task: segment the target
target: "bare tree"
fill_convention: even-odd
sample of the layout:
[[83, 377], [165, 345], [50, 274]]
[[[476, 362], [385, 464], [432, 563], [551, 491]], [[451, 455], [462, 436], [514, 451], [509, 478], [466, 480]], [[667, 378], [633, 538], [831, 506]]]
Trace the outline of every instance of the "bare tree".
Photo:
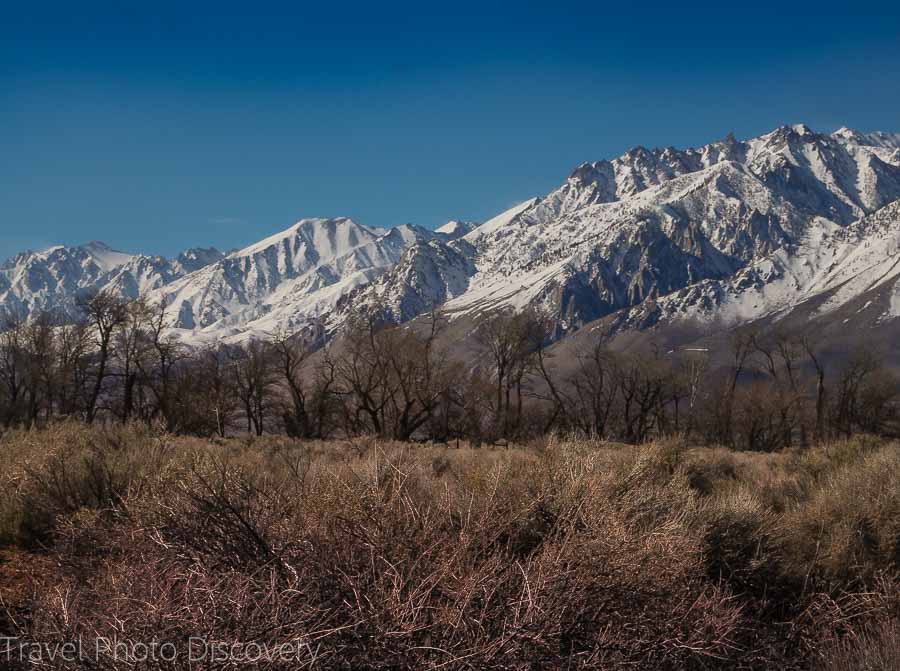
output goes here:
[[667, 367], [656, 352], [651, 358], [643, 354], [624, 356], [620, 364], [616, 369], [616, 379], [622, 400], [622, 413], [623, 425], [622, 438], [625, 442], [636, 443], [645, 442], [650, 436], [661, 413], [666, 399]]
[[113, 336], [117, 328], [126, 321], [128, 313], [127, 303], [106, 290], [80, 297], [79, 306], [93, 328], [96, 348], [97, 364], [93, 373], [94, 381], [85, 410], [85, 419], [89, 425], [95, 420], [104, 383], [107, 375], [113, 341]]
[[873, 353], [867, 350], [857, 350], [847, 359], [838, 377], [832, 415], [832, 422], [836, 430], [847, 437], [851, 436], [855, 430], [863, 424], [862, 417], [862, 403], [865, 385], [869, 378], [878, 368], [878, 362]]
[[340, 350], [335, 362], [336, 391], [346, 404], [345, 429], [350, 432], [370, 432], [380, 436], [385, 434], [384, 414], [390, 392], [386, 368], [376, 341], [377, 325], [372, 319], [357, 319], [348, 325], [348, 332], [339, 345]]
[[[686, 433], [690, 433], [694, 428], [699, 398], [704, 380], [708, 374], [709, 366], [709, 359], [705, 350], [688, 351], [679, 361], [678, 383], [683, 391], [683, 397], [688, 401], [688, 421], [683, 427]], [[674, 402], [676, 417], [675, 431], [679, 431], [679, 404], [677, 398]]]
[[347, 405], [347, 427], [354, 432], [362, 430], [399, 440], [408, 440], [425, 428], [434, 425], [432, 421], [442, 402], [449, 402], [448, 393], [456, 376], [444, 349], [437, 345], [443, 322], [437, 314], [433, 314], [423, 329], [388, 325], [380, 327], [371, 320], [356, 322], [339, 346], [340, 355], [334, 367], [336, 390]]
[[754, 353], [762, 363], [761, 374], [768, 377], [769, 396], [779, 400], [774, 410], [778, 414], [777, 423], [783, 433], [780, 441], [767, 440], [761, 449], [771, 450], [779, 446], [788, 447], [793, 444], [795, 431], [799, 431], [801, 445], [806, 446], [807, 442], [804, 412], [804, 394], [797, 377], [803, 351], [798, 342], [785, 333], [777, 332], [766, 337], [756, 334], [750, 336]]
[[222, 438], [226, 437], [228, 428], [235, 414], [237, 408], [238, 394], [235, 383], [235, 379], [230, 370], [231, 360], [226, 351], [221, 347], [208, 347], [196, 354], [196, 364], [192, 367], [196, 372], [197, 377], [205, 391], [204, 396], [205, 406], [202, 411], [205, 416], [213, 419], [215, 434]]
[[[178, 422], [178, 411], [176, 397], [174, 392], [176, 370], [179, 363], [186, 354], [185, 350], [168, 331], [170, 324], [165, 303], [149, 306], [146, 321], [146, 343], [140, 348], [136, 363], [140, 373], [141, 386], [146, 386], [152, 399], [151, 407], [144, 413], [145, 420], [161, 417], [168, 430], [173, 430]], [[143, 394], [142, 388], [138, 387], [138, 393]]]
[[794, 414], [785, 411], [785, 407], [792, 405], [794, 401], [790, 391], [777, 386], [770, 380], [757, 380], [742, 386], [737, 392], [734, 403], [734, 432], [735, 446], [755, 451], [772, 451], [784, 447], [785, 437], [793, 428]]
[[55, 350], [57, 373], [56, 377], [57, 413], [64, 417], [74, 417], [84, 412], [84, 402], [87, 397], [91, 372], [91, 336], [88, 325], [82, 322], [71, 324], [64, 324], [56, 327], [56, 345]]
[[290, 436], [307, 438], [311, 436], [314, 430], [311, 423], [307, 406], [308, 402], [308, 391], [303, 380], [304, 369], [311, 350], [302, 342], [281, 331], [272, 339], [272, 350], [280, 375], [282, 383], [286, 386], [290, 399], [290, 411], [285, 413], [285, 429]]
[[392, 437], [397, 440], [408, 440], [430, 421], [448, 390], [455, 381], [454, 370], [449, 364], [445, 350], [438, 346], [437, 341], [443, 326], [443, 319], [434, 311], [430, 317], [426, 332], [422, 334], [410, 328], [396, 327], [383, 330], [375, 339], [386, 366], [386, 377], [390, 390], [386, 407], [390, 420]]
[[815, 424], [814, 437], [818, 443], [825, 439], [827, 397], [826, 383], [825, 385], [826, 375], [824, 360], [818, 352], [813, 338], [808, 335], [800, 337], [800, 343], [814, 367], [816, 379]]
[[549, 352], [550, 338], [552, 326], [550, 322], [546, 320], [539, 324], [535, 339], [534, 365], [535, 371], [547, 393], [535, 392], [536, 397], [550, 404], [550, 410], [544, 422], [543, 433], [547, 433], [555, 426], [561, 426], [567, 428], [577, 425], [575, 401], [569, 393], [562, 376], [553, 372], [551, 362], [554, 356]]
[[237, 349], [232, 359], [232, 367], [236, 389], [245, 413], [248, 433], [254, 433], [259, 436], [264, 434], [268, 417], [270, 412], [277, 380], [272, 349], [268, 343], [254, 340]]
[[24, 335], [26, 395], [28, 408], [26, 421], [29, 426], [36, 426], [40, 421], [43, 412], [43, 424], [48, 423], [53, 416], [56, 375], [56, 357], [53, 319], [49, 313], [41, 312], [25, 325]]
[[713, 392], [712, 406], [713, 424], [710, 438], [718, 442], [727, 445], [734, 445], [734, 420], [735, 400], [738, 384], [745, 369], [748, 359], [753, 351], [754, 334], [736, 334], [731, 341], [731, 363], [729, 373], [721, 388]]
[[597, 342], [589, 351], [577, 354], [578, 368], [574, 374], [572, 381], [577, 407], [575, 416], [580, 419], [581, 429], [588, 434], [604, 440], [609, 434], [609, 421], [616, 398], [615, 377], [615, 359], [603, 342]]
[[335, 417], [340, 414], [341, 403], [339, 395], [335, 391], [337, 376], [337, 366], [326, 349], [319, 363], [315, 368], [311, 390], [307, 396], [308, 400], [307, 408], [311, 416], [310, 421], [313, 428], [312, 436], [318, 438], [325, 438], [330, 435], [336, 423]]
[[119, 378], [121, 390], [118, 414], [122, 422], [127, 422], [134, 415], [141, 374], [140, 362], [150, 347], [149, 327], [154, 315], [153, 310], [143, 297], [126, 303], [124, 318], [118, 326], [114, 334], [115, 348], [114, 346], [115, 375]]
[[[540, 320], [530, 311], [519, 313], [497, 313], [487, 318], [476, 333], [476, 339], [486, 350], [492, 363], [496, 388], [495, 407], [495, 423], [502, 436], [508, 438], [519, 427], [522, 417], [523, 382], [533, 363], [535, 353], [544, 334]], [[511, 397], [515, 391], [515, 406]]]
[[12, 313], [3, 314], [2, 326], [0, 326], [0, 383], [3, 403], [0, 409], [4, 428], [8, 428], [18, 421], [21, 416], [26, 384], [25, 374], [24, 331], [24, 320]]

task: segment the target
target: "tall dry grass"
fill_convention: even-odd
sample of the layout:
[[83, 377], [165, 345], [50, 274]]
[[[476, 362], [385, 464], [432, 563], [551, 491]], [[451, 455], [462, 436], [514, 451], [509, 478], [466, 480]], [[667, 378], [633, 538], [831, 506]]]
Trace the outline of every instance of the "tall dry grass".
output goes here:
[[[273, 438], [211, 442], [175, 438], [136, 427], [91, 430], [75, 425], [4, 436], [0, 450], [10, 467], [0, 480], [2, 539], [54, 560], [33, 576], [33, 596], [15, 620], [20, 633], [45, 642], [97, 637], [183, 642], [193, 638], [276, 644], [302, 640], [305, 654], [286, 665], [257, 663], [254, 668], [391, 669], [667, 669], [858, 668], [889, 668], [900, 608], [897, 578], [900, 458], [896, 445], [862, 438], [804, 452], [753, 454], [687, 446], [676, 439], [640, 447], [558, 440], [521, 449], [455, 449], [360, 440], [348, 442], [299, 442]], [[98, 668], [150, 668], [105, 658]]]

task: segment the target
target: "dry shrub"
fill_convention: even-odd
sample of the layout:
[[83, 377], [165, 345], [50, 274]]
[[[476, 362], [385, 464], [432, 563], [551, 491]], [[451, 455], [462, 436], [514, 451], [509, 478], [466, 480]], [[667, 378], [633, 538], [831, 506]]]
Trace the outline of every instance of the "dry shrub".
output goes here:
[[132, 487], [138, 487], [170, 460], [170, 444], [166, 437], [153, 435], [143, 424], [95, 430], [75, 423], [58, 425], [41, 432], [20, 432], [4, 437], [5, 458], [11, 465], [3, 477], [0, 542], [15, 542], [29, 549], [51, 542], [61, 520], [84, 509], [112, 511], [120, 506]]
[[738, 479], [738, 467], [733, 453], [724, 449], [704, 450], [700, 454], [694, 453], [685, 461], [683, 468], [691, 488], [703, 496], [710, 496], [716, 491], [722, 488], [725, 483], [732, 483]]
[[[301, 641], [305, 655], [287, 665], [257, 664], [251, 668], [381, 669], [714, 669], [803, 668], [845, 660], [887, 659], [900, 607], [888, 541], [896, 538], [898, 461], [892, 446], [859, 443], [803, 453], [739, 454], [688, 447], [678, 440], [636, 447], [553, 439], [536, 449], [458, 450], [372, 441], [343, 443], [301, 442], [270, 438], [215, 444], [133, 433], [136, 455], [111, 448], [116, 439], [61, 428], [50, 442], [83, 446], [56, 452], [79, 463], [85, 453], [127, 457], [114, 496], [57, 507], [50, 537], [54, 569], [43, 570], [21, 633], [46, 641], [117, 636], [122, 639], [185, 642], [191, 637], [272, 644]], [[844, 530], [855, 519], [870, 520], [879, 549], [876, 553]], [[29, 479], [37, 462], [32, 459], [17, 486], [59, 500]], [[146, 668], [108, 659], [100, 669]]]
[[736, 593], [761, 597], [766, 591], [774, 588], [779, 582], [779, 563], [774, 540], [776, 521], [774, 517], [750, 491], [741, 487], [717, 498], [706, 506], [705, 514], [704, 549], [710, 577], [724, 580]]
[[823, 654], [824, 660], [818, 667], [818, 671], [895, 671], [900, 668], [900, 619], [887, 619], [865, 627], [855, 636], [839, 640], [825, 649]]
[[812, 642], [809, 668], [816, 669], [867, 670], [896, 669], [897, 653], [897, 624], [900, 620], [900, 586], [894, 577], [880, 576], [867, 591], [843, 591], [811, 594], [805, 611], [796, 623]]
[[685, 447], [679, 440], [669, 440], [643, 446], [635, 452], [634, 460], [616, 473], [612, 488], [606, 495], [611, 499], [611, 503], [638, 529], [651, 533], [659, 526], [673, 526], [687, 530], [693, 522], [698, 510], [698, 495], [691, 487], [688, 474], [683, 467], [684, 451]]
[[895, 446], [885, 446], [880, 449], [866, 451], [855, 460], [842, 458], [841, 464], [820, 478], [820, 485], [805, 502], [798, 505], [786, 515], [783, 522], [784, 544], [795, 571], [807, 575], [820, 575], [826, 579], [846, 583], [867, 583], [880, 572], [900, 570], [900, 457]]
[[[112, 519], [86, 514], [69, 518], [57, 547], [68, 559], [36, 605], [32, 634], [50, 640], [118, 634], [122, 638], [183, 641], [199, 632], [218, 640], [282, 642], [301, 638], [315, 649], [317, 668], [532, 668], [533, 663], [574, 668], [704, 668], [735, 657], [743, 624], [740, 609], [725, 590], [707, 581], [699, 546], [678, 524], [635, 514], [633, 498], [604, 498], [614, 483], [590, 456], [575, 457], [558, 445], [536, 461], [498, 460], [485, 471], [469, 473], [469, 480], [433, 487], [429, 460], [414, 460], [406, 449], [374, 449], [366, 460], [299, 482], [291, 477], [248, 469], [246, 460], [211, 455], [169, 470], [127, 500], [128, 515]], [[632, 495], [648, 481], [641, 473], [669, 469], [660, 451], [633, 468]]]

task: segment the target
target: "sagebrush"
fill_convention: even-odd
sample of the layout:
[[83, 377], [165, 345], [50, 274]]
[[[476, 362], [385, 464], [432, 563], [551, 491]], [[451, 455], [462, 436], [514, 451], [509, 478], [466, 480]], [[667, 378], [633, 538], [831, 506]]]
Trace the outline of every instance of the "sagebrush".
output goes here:
[[[1, 539], [35, 567], [3, 625], [23, 637], [44, 642], [115, 636], [130, 640], [183, 641], [199, 636], [218, 641], [251, 641], [273, 645], [302, 640], [306, 656], [287, 665], [261, 660], [253, 668], [390, 669], [780, 669], [895, 668], [900, 595], [896, 573], [900, 564], [900, 454], [897, 443], [861, 438], [817, 448], [762, 454], [690, 446], [678, 438], [640, 446], [554, 439], [525, 448], [457, 449], [360, 439], [349, 441], [296, 441], [283, 438], [204, 440], [171, 437], [140, 424], [103, 428], [71, 424], [5, 435], [0, 446], [8, 467], [0, 480]], [[148, 668], [139, 664], [101, 658], [100, 669]]]

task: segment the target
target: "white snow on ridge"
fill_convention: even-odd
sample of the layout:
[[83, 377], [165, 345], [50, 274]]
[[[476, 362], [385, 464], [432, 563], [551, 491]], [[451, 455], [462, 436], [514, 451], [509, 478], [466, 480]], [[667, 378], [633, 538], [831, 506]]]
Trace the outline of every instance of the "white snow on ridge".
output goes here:
[[535, 197], [518, 204], [512, 207], [482, 224], [466, 235], [465, 237], [468, 241], [473, 242], [508, 225], [519, 215], [538, 203], [540, 199]]
[[848, 141], [858, 144], [884, 148], [900, 148], [900, 133], [887, 133], [878, 131], [870, 133], [862, 133], [846, 127], [843, 127], [832, 133], [832, 137], [838, 139]]
[[332, 219], [304, 219], [288, 229], [236, 252], [155, 292], [152, 298], [166, 303], [178, 336], [185, 340], [215, 340], [220, 336], [231, 341], [281, 331], [292, 331], [326, 318], [341, 299], [353, 291], [370, 283], [397, 263], [405, 250], [420, 240], [429, 238], [435, 234], [414, 226], [402, 225], [384, 232], [362, 226], [347, 218]]
[[[659, 292], [658, 302], [667, 318], [683, 318], [732, 324], [782, 312], [824, 291], [835, 292], [819, 311], [831, 311], [863, 292], [900, 274], [897, 259], [900, 213], [882, 205], [896, 203], [900, 192], [900, 152], [888, 150], [900, 137], [885, 134], [824, 136], [797, 124], [742, 143], [732, 140], [695, 152], [633, 150], [622, 160], [582, 165], [562, 188], [520, 210], [505, 214], [466, 237], [478, 246], [477, 269], [466, 293], [449, 301], [445, 308], [455, 313], [565, 301], [568, 290], [576, 297], [590, 287], [601, 312], [628, 306], [628, 302]], [[691, 282], [692, 269], [683, 280], [684, 267], [647, 252], [657, 246], [691, 254], [685, 261], [711, 277]], [[853, 226], [847, 224], [871, 211], [873, 219], [892, 219], [882, 235], [874, 235], [866, 217]], [[604, 185], [614, 174], [617, 186]], [[682, 236], [690, 230], [689, 245]]]
[[756, 260], [727, 280], [698, 287], [695, 294], [688, 290], [663, 298], [660, 303], [664, 313], [683, 319], [698, 321], [716, 321], [724, 325], [734, 325], [768, 316], [783, 317], [799, 304], [819, 296], [827, 297], [812, 314], [821, 316], [834, 312], [861, 294], [883, 285], [891, 287], [891, 299], [886, 317], [900, 317], [900, 201], [896, 201], [846, 229], [822, 218], [815, 219], [794, 250], [780, 249], [766, 257]]
[[463, 236], [469, 233], [476, 228], [477, 228], [478, 224], [474, 222], [468, 222], [452, 220], [435, 230], [435, 233], [447, 236], [452, 239], [455, 239]]
[[250, 245], [229, 255], [230, 258], [249, 257], [286, 243], [298, 245], [306, 244], [319, 252], [331, 257], [347, 252], [363, 243], [362, 240], [369, 240], [379, 237], [378, 233], [357, 224], [348, 218], [325, 219], [319, 218], [301, 219], [289, 228]]
[[460, 221], [451, 220], [442, 226], [435, 229], [435, 232], [450, 235], [454, 235], [462, 229], [463, 225]]
[[93, 241], [80, 246], [93, 258], [96, 264], [105, 271], [109, 271], [119, 266], [126, 264], [135, 257], [135, 255], [114, 250], [104, 243], [97, 241]]
[[68, 247], [57, 245], [38, 252], [23, 252], [0, 266], [0, 307], [26, 317], [39, 311], [50, 311], [75, 319], [81, 314], [76, 299], [85, 292], [105, 290], [126, 298], [135, 298], [171, 282], [193, 270], [222, 256], [214, 249], [190, 250], [172, 261], [161, 257], [130, 254], [114, 250], [100, 242], [92, 242], [80, 246]]
[[614, 159], [581, 164], [560, 187], [543, 197], [526, 200], [478, 226], [453, 220], [433, 232], [410, 224], [384, 229], [363, 226], [348, 218], [310, 218], [224, 257], [214, 250], [191, 250], [173, 260], [118, 252], [101, 243], [21, 254], [0, 267], [0, 305], [28, 312], [52, 308], [72, 309], [77, 292], [106, 287], [124, 296], [143, 294], [167, 304], [175, 335], [187, 342], [234, 340], [315, 326], [337, 332], [351, 312], [385, 308], [400, 322], [440, 304], [456, 315], [505, 308], [538, 307], [557, 319], [563, 329], [571, 329], [612, 313], [658, 313], [660, 321], [683, 319], [738, 323], [769, 315], [786, 315], [799, 303], [821, 295], [818, 314], [827, 314], [875, 287], [884, 287], [888, 318], [900, 314], [900, 135], [858, 132], [846, 128], [824, 135], [798, 123], [743, 141], [730, 137], [697, 149], [634, 149]]

